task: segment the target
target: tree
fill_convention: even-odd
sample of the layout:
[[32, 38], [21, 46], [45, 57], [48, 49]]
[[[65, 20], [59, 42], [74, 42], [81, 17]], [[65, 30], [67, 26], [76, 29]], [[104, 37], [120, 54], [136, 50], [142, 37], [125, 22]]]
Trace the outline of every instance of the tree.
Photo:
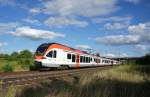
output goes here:
[[13, 52], [11, 55], [11, 59], [14, 60], [16, 60], [17, 59], [19, 54], [17, 53], [19, 52]]

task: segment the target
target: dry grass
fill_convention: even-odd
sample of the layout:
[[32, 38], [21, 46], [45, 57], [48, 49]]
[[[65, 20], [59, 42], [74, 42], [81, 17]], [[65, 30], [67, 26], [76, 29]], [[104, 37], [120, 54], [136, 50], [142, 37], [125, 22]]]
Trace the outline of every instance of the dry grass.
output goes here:
[[150, 67], [146, 66], [136, 66], [125, 65], [121, 66], [115, 67], [109, 70], [100, 71], [93, 73], [89, 73], [83, 74], [79, 76], [68, 76], [68, 78], [52, 79], [46, 80], [41, 82], [40, 84], [24, 88], [22, 91], [16, 94], [16, 97], [149, 97], [150, 95]]

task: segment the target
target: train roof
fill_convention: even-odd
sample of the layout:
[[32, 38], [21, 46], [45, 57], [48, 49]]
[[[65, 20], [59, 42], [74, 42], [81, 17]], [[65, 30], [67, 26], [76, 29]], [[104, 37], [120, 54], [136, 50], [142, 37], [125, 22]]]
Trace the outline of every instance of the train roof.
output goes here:
[[48, 46], [49, 47], [51, 45], [56, 44], [61, 46], [64, 47], [71, 49], [73, 51], [84, 54], [88, 54], [93, 56], [98, 57], [109, 59], [110, 59], [112, 58], [108, 58], [100, 56], [99, 56], [92, 54], [88, 53], [88, 52], [77, 49], [70, 47], [69, 46], [58, 43], [53, 42], [51, 43], [44, 43], [39, 46]]
[[88, 53], [85, 51], [84, 51], [70, 47], [69, 46], [58, 43], [52, 42], [54, 43], [44, 43], [39, 46], [49, 46], [55, 44], [60, 45], [64, 47], [68, 48], [73, 51], [80, 53], [86, 54], [90, 54]]

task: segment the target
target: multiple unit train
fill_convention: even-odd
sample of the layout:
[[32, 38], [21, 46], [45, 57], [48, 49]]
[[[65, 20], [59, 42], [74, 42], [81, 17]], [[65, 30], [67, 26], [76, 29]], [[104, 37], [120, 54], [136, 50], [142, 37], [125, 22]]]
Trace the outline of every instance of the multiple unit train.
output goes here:
[[45, 68], [53, 68], [64, 69], [73, 68], [86, 67], [99, 66], [110, 65], [114, 65], [119, 64], [119, 61], [113, 60], [111, 59], [98, 56], [97, 56], [93, 54], [88, 53], [85, 51], [80, 50], [69, 47], [58, 43], [43, 43], [45, 44], [41, 44], [37, 49], [35, 55], [35, 65], [40, 69], [47, 67]]

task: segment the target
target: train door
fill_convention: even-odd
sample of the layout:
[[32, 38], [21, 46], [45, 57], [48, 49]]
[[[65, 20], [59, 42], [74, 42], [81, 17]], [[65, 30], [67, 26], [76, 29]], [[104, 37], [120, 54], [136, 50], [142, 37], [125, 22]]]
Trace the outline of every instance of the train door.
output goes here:
[[46, 56], [47, 61], [46, 59], [47, 62], [47, 65], [51, 66], [52, 65], [56, 64], [57, 51], [55, 50], [53, 50], [49, 52], [48, 53]]

